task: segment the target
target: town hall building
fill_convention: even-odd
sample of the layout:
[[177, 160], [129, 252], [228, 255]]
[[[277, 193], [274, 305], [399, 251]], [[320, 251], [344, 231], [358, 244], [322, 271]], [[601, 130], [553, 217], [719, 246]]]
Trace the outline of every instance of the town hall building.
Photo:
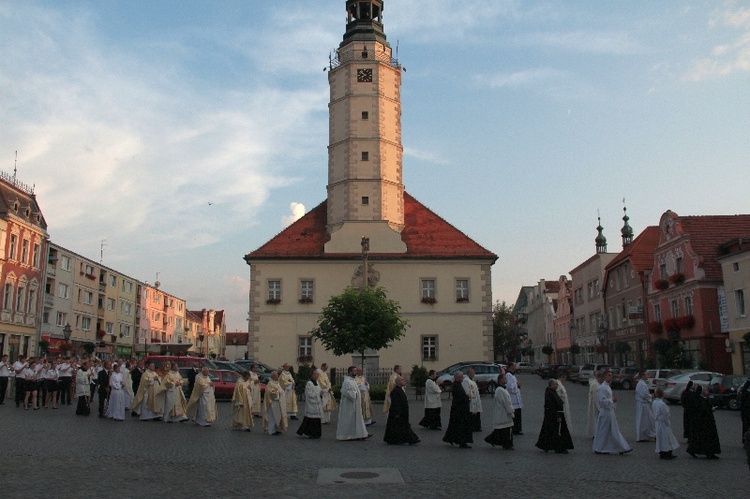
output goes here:
[[328, 300], [351, 286], [382, 286], [389, 298], [400, 303], [402, 315], [410, 323], [405, 336], [388, 348], [372, 354], [369, 366], [418, 365], [438, 369], [462, 360], [489, 360], [493, 359], [491, 268], [498, 257], [465, 235], [404, 190], [400, 90], [402, 69], [386, 39], [382, 23], [383, 1], [346, 1], [348, 20], [345, 34], [328, 71], [330, 91], [327, 199], [255, 251], [244, 256], [251, 273], [248, 356], [272, 365], [326, 362], [341, 368], [353, 362], [350, 357], [337, 358], [309, 336]]

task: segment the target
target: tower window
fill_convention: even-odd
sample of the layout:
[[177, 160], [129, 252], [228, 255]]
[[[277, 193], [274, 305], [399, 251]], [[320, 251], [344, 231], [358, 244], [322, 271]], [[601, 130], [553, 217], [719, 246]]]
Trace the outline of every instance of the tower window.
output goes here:
[[369, 197], [367, 196], [363, 196], [362, 199], [362, 205], [369, 205]]
[[362, 161], [369, 161], [369, 152], [365, 151], [364, 150], [361, 154], [361, 157]]
[[369, 115], [368, 111], [362, 111], [362, 120], [367, 120], [369, 119]]

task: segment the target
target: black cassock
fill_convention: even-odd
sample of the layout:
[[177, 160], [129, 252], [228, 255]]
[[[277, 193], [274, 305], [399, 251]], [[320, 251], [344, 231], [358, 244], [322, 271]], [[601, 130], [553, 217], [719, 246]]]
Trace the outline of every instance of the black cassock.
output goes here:
[[421, 441], [411, 428], [409, 421], [409, 411], [407, 397], [404, 391], [401, 387], [395, 387], [390, 394], [391, 400], [384, 437], [384, 441], [389, 444], [415, 444]]
[[688, 409], [692, 412], [687, 452], [691, 454], [698, 454], [710, 456], [721, 453], [720, 443], [713, 412], [713, 404], [700, 394], [695, 394]]
[[544, 416], [542, 426], [536, 447], [546, 451], [553, 450], [559, 452], [569, 449], [573, 449], [573, 443], [564, 416], [564, 403], [554, 388], [548, 387], [545, 393]]
[[461, 444], [473, 443], [473, 438], [470, 420], [470, 400], [460, 383], [454, 382], [452, 386], [452, 402], [448, 427], [442, 441], [449, 443], [463, 445]]

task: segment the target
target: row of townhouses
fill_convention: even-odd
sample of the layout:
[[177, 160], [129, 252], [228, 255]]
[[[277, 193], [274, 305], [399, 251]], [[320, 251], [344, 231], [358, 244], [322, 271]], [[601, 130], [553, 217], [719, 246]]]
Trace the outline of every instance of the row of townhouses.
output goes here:
[[161, 290], [158, 280], [152, 286], [87, 258], [50, 241], [45, 220], [37, 201], [33, 188], [18, 181], [15, 177], [0, 171], [0, 285], [2, 309], [0, 313], [0, 355], [8, 354], [13, 361], [20, 355], [67, 355], [86, 354], [105, 359], [123, 356], [141, 356], [152, 353], [224, 355], [226, 328], [223, 311], [205, 310], [188, 310], [184, 300]]
[[700, 367], [724, 373], [750, 374], [750, 320], [747, 313], [747, 296], [750, 285], [750, 215], [714, 216], [682, 216], [667, 210], [661, 217], [658, 225], [647, 227], [635, 238], [626, 212], [622, 229], [622, 252], [607, 253], [607, 242], [600, 223], [597, 229], [596, 252], [565, 275], [553, 281], [541, 279], [535, 286], [522, 286], [513, 310], [514, 326], [520, 354], [538, 363], [547, 361], [568, 364], [599, 362], [615, 365]]

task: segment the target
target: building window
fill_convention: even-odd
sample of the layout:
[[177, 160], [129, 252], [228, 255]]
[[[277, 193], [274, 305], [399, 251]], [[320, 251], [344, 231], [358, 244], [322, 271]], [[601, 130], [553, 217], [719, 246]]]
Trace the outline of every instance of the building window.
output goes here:
[[733, 271], [735, 272], [739, 272], [740, 267], [739, 262], [734, 262], [732, 265]]
[[671, 311], [671, 317], [673, 318], [677, 318], [679, 314], [679, 310], [678, 301], [673, 299], [670, 303]]
[[16, 311], [18, 312], [22, 312], [23, 310], [25, 294], [25, 287], [23, 286], [19, 286], [16, 298]]
[[632, 301], [628, 301], [627, 307], [628, 307], [626, 311], [625, 311], [627, 315], [626, 316], [628, 320], [628, 325], [632, 325], [634, 324], [634, 320], [630, 312], [631, 311], [633, 307], [632, 305]]
[[38, 268], [40, 264], [40, 260], [41, 248], [39, 244], [34, 244], [33, 253], [33, 266], [37, 268]]
[[735, 290], [735, 299], [738, 317], [746, 317], [746, 309], [745, 298], [743, 289]]
[[27, 263], [28, 258], [29, 254], [29, 250], [30, 244], [29, 240], [25, 239], [22, 242], [21, 255], [21, 259], [19, 260], [23, 263]]
[[81, 326], [83, 331], [89, 331], [91, 327], [91, 318], [89, 317], [82, 317]]
[[56, 319], [56, 326], [65, 326], [67, 322], [67, 317], [66, 313], [62, 312], [57, 312]]
[[469, 302], [469, 281], [466, 279], [456, 279], [456, 302]]
[[677, 257], [676, 260], [676, 273], [684, 273], [684, 268], [683, 257]]
[[364, 161], [369, 161], [369, 152], [367, 151], [363, 151], [361, 154], [361, 160]]
[[422, 336], [422, 360], [437, 360], [438, 356], [438, 336], [434, 335], [429, 336]]
[[115, 300], [111, 298], [108, 298], [107, 301], [107, 310], [110, 311], [114, 311], [115, 307]]
[[106, 322], [105, 327], [105, 332], [108, 334], [114, 334], [114, 324], [111, 322]]
[[583, 291], [581, 286], [574, 291], [575, 304], [582, 304], [583, 302]]
[[[133, 285], [132, 281], [127, 281], [123, 279], [122, 282], [121, 290], [127, 293], [132, 293]], [[148, 297], [148, 295], [145, 296]]]
[[84, 297], [83, 302], [86, 304], [91, 305], [93, 302], [93, 293], [89, 291], [85, 291], [87, 292], [84, 292]]
[[71, 270], [71, 260], [69, 256], [63, 255], [60, 258], [60, 267], [62, 270], [69, 271]]
[[300, 283], [300, 302], [306, 303], [310, 303], [313, 301], [314, 281], [310, 280], [302, 280]]
[[655, 304], [654, 307], [654, 317], [655, 321], [660, 322], [662, 321], [661, 310], [661, 308], [659, 304]]
[[109, 283], [111, 287], [116, 287], [117, 283], [117, 279], [116, 276], [112, 275], [110, 275], [109, 278]]
[[666, 263], [664, 263], [659, 265], [660, 276], [662, 280], [666, 280], [668, 277], [667, 272], [667, 268]]
[[15, 260], [16, 259], [16, 255], [18, 240], [18, 236], [14, 234], [11, 234], [9, 250], [9, 259]]
[[267, 284], [268, 288], [268, 294], [267, 303], [279, 303], [281, 300], [281, 280], [269, 280]]
[[[592, 300], [594, 297], [594, 289], [593, 282], [589, 282], [588, 285], [588, 296], [589, 300]], [[618, 288], [619, 290], [619, 286], [618, 284]]]
[[69, 285], [68, 285], [64, 283], [58, 283], [57, 286], [57, 292], [58, 290], [57, 297], [65, 299], [69, 299]]
[[312, 362], [312, 338], [308, 336], [298, 336], [298, 360], [301, 362]]
[[129, 338], [131, 335], [131, 329], [130, 325], [123, 324], [119, 324], [119, 331], [121, 336]]
[[361, 116], [362, 116], [362, 120], [367, 120], [369, 119], [369, 115], [368, 111], [362, 111]]
[[430, 301], [434, 303], [436, 296], [436, 287], [434, 279], [421, 279], [421, 298], [423, 302]]
[[685, 314], [688, 315], [692, 315], [693, 313], [693, 301], [692, 297], [685, 297], [684, 302], [685, 310]]
[[29, 289], [28, 304], [27, 312], [30, 313], [34, 314], [36, 310], [36, 290], [34, 289]]
[[360, 199], [362, 200], [362, 205], [369, 205], [369, 198], [368, 196], [364, 196]]
[[120, 303], [120, 313], [126, 316], [130, 316], [132, 312], [132, 304], [128, 302], [122, 301]]

